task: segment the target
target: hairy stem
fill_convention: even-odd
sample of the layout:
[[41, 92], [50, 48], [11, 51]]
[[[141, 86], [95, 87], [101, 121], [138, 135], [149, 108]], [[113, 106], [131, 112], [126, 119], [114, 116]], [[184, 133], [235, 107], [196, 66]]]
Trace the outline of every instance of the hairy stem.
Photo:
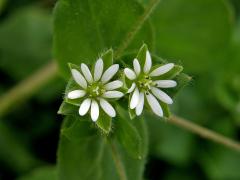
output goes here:
[[109, 142], [111, 149], [112, 155], [116, 169], [118, 173], [120, 180], [127, 180], [126, 173], [121, 160], [116, 148], [114, 144], [114, 141], [113, 143], [110, 139]]
[[202, 137], [215, 142], [219, 144], [223, 145], [229, 148], [237, 151], [240, 152], [240, 143], [224, 136], [206, 128], [200, 126], [194, 123], [179, 117], [173, 115], [173, 116], [170, 117], [167, 122], [171, 123], [177, 126], [185, 129], [189, 131]]
[[57, 73], [57, 66], [55, 62], [51, 62], [36, 72], [28, 78], [24, 80], [4, 94], [0, 97], [0, 117], [2, 117], [9, 112], [13, 107], [13, 105], [19, 105], [21, 101], [25, 101], [26, 100], [33, 95], [42, 87], [55, 77], [56, 77]]

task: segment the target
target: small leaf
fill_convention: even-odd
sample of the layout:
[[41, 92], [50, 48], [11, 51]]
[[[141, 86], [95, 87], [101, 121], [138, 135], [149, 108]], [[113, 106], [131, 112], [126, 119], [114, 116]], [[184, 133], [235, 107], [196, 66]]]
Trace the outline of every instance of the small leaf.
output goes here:
[[130, 155], [134, 158], [136, 158], [141, 159], [143, 155], [142, 142], [141, 136], [140, 136], [138, 131], [134, 125], [133, 125], [131, 120], [129, 117], [128, 113], [123, 108], [118, 105], [117, 107], [117, 111], [119, 115], [116, 119], [115, 121], [116, 129], [115, 133], [118, 138], [120, 142], [125, 148]]

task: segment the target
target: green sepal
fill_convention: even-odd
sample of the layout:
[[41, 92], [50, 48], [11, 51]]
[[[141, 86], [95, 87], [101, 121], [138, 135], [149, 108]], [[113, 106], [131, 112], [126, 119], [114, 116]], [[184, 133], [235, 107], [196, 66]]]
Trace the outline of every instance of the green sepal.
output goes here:
[[78, 114], [78, 111], [79, 107], [75, 105], [67, 103], [66, 101], [63, 101], [57, 113], [59, 114], [66, 115], [74, 115]]
[[128, 112], [130, 119], [134, 119], [136, 116], [135, 109], [132, 109], [129, 107], [132, 96], [132, 94], [130, 94], [128, 100]]
[[169, 88], [165, 89], [165, 92], [172, 97], [176, 96], [176, 94], [190, 82], [192, 78], [188, 75], [184, 73], [180, 73], [174, 80], [177, 82], [177, 86], [174, 88]]
[[183, 67], [179, 65], [174, 65], [174, 67], [168, 72], [162, 75], [158, 76], [158, 78], [159, 80], [164, 79], [164, 80], [171, 79], [172, 79], [181, 73], [183, 69]]
[[141, 67], [143, 68], [145, 63], [146, 57], [146, 53], [148, 50], [148, 48], [146, 44], [143, 44], [140, 49], [137, 55], [136, 60], [137, 58], [139, 62]]
[[71, 99], [67, 98], [67, 94], [72, 91], [74, 90], [78, 90], [82, 89], [73, 79], [72, 77], [68, 82], [68, 83], [65, 90], [64, 100], [65, 102], [76, 106], [80, 106], [81, 102], [82, 102], [83, 98]]
[[136, 116], [135, 109], [132, 109], [128, 108], [128, 111], [130, 119], [134, 119]]
[[160, 101], [159, 101], [162, 108], [164, 117], [168, 118], [169, 116], [170, 118], [171, 113], [168, 105], [167, 104]]
[[103, 133], [107, 134], [111, 132], [112, 126], [112, 118], [105, 113], [106, 112], [100, 111], [100, 114], [98, 119], [96, 123], [96, 124], [100, 130], [101, 129], [103, 132]]
[[[124, 110], [119, 104], [116, 108], [118, 115], [115, 119], [115, 129], [116, 127], [115, 133], [119, 141], [123, 146], [131, 157], [135, 158], [140, 159], [143, 157], [144, 151], [142, 145], [142, 139], [137, 129], [134, 125], [129, 116], [126, 110]], [[135, 120], [140, 120], [136, 118], [135, 118]]]
[[75, 69], [79, 71], [80, 73], [81, 71], [80, 63], [79, 65], [77, 65], [72, 63], [68, 63], [68, 66], [71, 72], [72, 69]]

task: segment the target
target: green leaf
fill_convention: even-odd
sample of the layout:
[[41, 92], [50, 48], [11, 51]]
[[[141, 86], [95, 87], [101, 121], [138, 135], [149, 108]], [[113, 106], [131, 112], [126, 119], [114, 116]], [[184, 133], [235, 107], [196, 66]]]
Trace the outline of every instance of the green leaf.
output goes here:
[[[133, 122], [133, 120], [131, 120], [126, 110], [125, 110], [121, 107], [118, 104], [117, 108], [116, 108], [119, 115], [115, 119], [115, 124], [116, 128], [115, 133], [118, 138], [120, 142], [132, 157], [135, 158], [141, 159], [143, 157], [144, 153], [142, 143], [142, 139], [138, 131], [134, 125]], [[135, 121], [140, 121], [140, 117], [136, 118], [135, 117]]]
[[184, 68], [188, 71], [197, 72], [208, 72], [210, 68], [216, 68], [216, 65], [220, 65], [225, 66], [222, 64], [225, 60], [229, 45], [229, 41], [231, 37], [233, 13], [225, 1], [213, 0], [197, 0], [193, 1], [189, 0], [164, 0], [156, 8], [151, 17], [152, 22], [156, 33], [156, 52], [161, 53], [160, 56], [167, 59], [175, 59], [178, 63], [180, 61], [184, 64]]
[[[96, 60], [98, 53], [112, 47], [117, 50], [121, 46], [126, 45], [128, 51], [134, 50], [140, 44], [144, 41], [150, 46], [152, 46], [153, 37], [151, 24], [147, 21], [142, 25], [138, 18], [143, 16], [144, 9], [139, 3], [132, 0], [117, 1], [107, 0], [94, 0], [87, 1], [77, 0], [73, 1], [67, 0], [61, 0], [57, 2], [54, 14], [54, 46], [55, 56], [59, 63], [60, 70], [67, 79], [69, 75], [66, 65], [69, 62], [80, 64], [80, 62], [84, 62], [90, 64]], [[137, 33], [130, 33], [139, 24], [141, 28], [138, 29]], [[130, 42], [125, 42], [130, 38]]]
[[[106, 180], [119, 179], [118, 175], [112, 154], [111, 147], [105, 139], [97, 134], [84, 138], [79, 138], [78, 141], [72, 141], [68, 139], [65, 135], [61, 134], [59, 146], [58, 151], [58, 164], [57, 162], [58, 178], [61, 180], [71, 179], [73, 180], [81, 178], [81, 180], [87, 180], [91, 179], [98, 180]], [[132, 179], [141, 180], [143, 176], [144, 167], [146, 159], [145, 159], [147, 151], [147, 136], [145, 126], [143, 126], [143, 121], [139, 121], [135, 124], [141, 133], [140, 134], [143, 140], [144, 153], [144, 157], [140, 160], [131, 158], [125, 151], [122, 147], [117, 141], [112, 140], [116, 147], [115, 152], [119, 157], [119, 161], [123, 166], [123, 170], [127, 177], [127, 179]], [[87, 131], [86, 127], [82, 126], [78, 126], [74, 131]], [[64, 123], [62, 129], [64, 129], [69, 126], [68, 123]]]
[[57, 174], [56, 167], [54, 166], [45, 166], [43, 167], [42, 167], [35, 169], [29, 173], [17, 179], [20, 180], [57, 180]]
[[100, 168], [98, 171], [98, 164], [102, 157], [104, 147], [102, 142], [100, 138], [96, 136], [89, 138], [81, 140], [78, 142], [72, 142], [62, 136], [59, 148], [58, 155], [58, 175], [60, 180], [71, 179], [76, 180], [74, 179], [79, 179], [80, 176], [82, 180], [87, 179], [97, 179], [100, 175]]

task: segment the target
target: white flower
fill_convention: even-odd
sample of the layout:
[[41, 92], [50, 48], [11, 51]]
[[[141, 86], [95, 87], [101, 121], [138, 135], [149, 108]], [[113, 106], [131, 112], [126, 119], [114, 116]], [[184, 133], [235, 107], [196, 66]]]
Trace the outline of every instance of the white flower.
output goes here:
[[147, 101], [153, 112], [157, 115], [161, 117], [163, 116], [163, 111], [159, 102], [157, 101], [159, 100], [167, 104], [171, 104], [174, 102], [173, 101], [165, 92], [160, 89], [163, 88], [171, 88], [176, 86], [177, 85], [176, 81], [172, 80], [160, 80], [156, 79], [157, 77], [162, 75], [168, 72], [174, 67], [174, 63], [169, 63], [161, 66], [155, 69], [152, 69], [152, 62], [150, 53], [147, 50], [146, 54], [145, 63], [143, 68], [142, 70], [138, 60], [134, 58], [133, 65], [133, 70], [129, 68], [124, 68], [124, 73], [128, 79], [132, 81], [132, 86], [128, 89], [128, 93], [131, 93], [130, 104], [129, 103], [130, 109], [135, 109], [135, 112], [137, 116], [141, 115], [144, 106], [145, 96]]
[[116, 117], [116, 112], [112, 105], [105, 99], [114, 98], [121, 98], [124, 94], [119, 91], [115, 90], [123, 85], [122, 81], [118, 80], [113, 81], [109, 82], [118, 71], [119, 67], [118, 63], [111, 66], [103, 73], [104, 65], [103, 61], [101, 58], [96, 61], [93, 76], [87, 65], [83, 63], [81, 65], [81, 72], [75, 69], [71, 69], [71, 71], [74, 81], [80, 86], [79, 89], [71, 91], [67, 95], [67, 99], [72, 99], [85, 98], [80, 105], [79, 112], [80, 115], [83, 116], [90, 110], [91, 118], [94, 122], [98, 120], [99, 114], [99, 105], [105, 113], [111, 117]]

